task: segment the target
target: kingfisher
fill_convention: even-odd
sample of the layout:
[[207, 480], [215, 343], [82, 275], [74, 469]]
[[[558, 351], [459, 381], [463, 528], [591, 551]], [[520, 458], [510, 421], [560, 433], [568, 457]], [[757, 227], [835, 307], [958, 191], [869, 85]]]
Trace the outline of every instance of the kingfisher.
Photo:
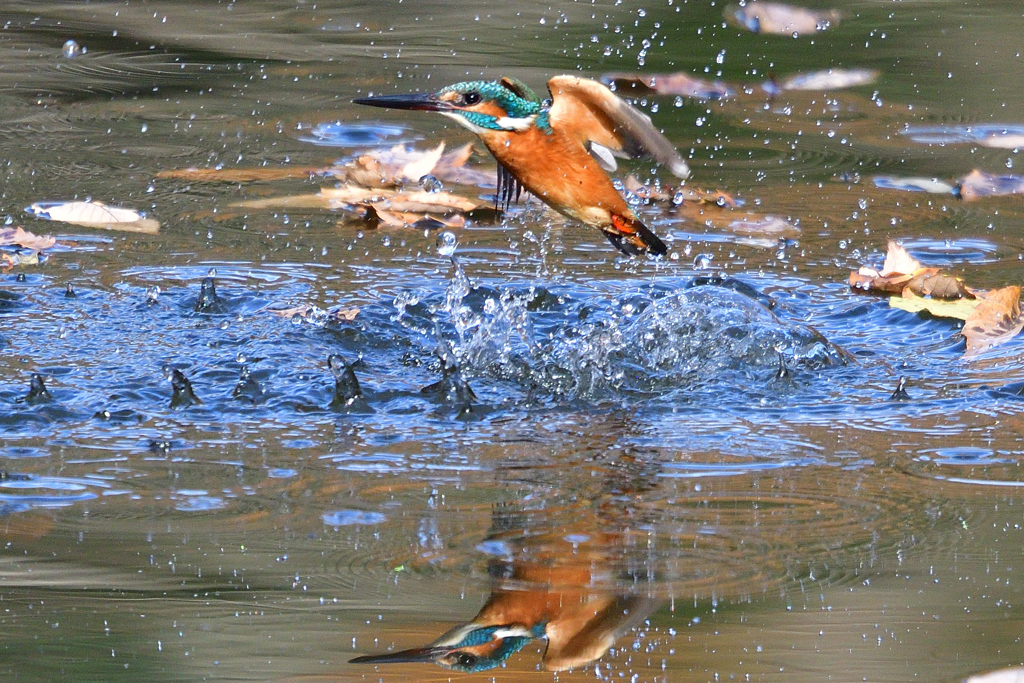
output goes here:
[[639, 220], [606, 174], [617, 169], [615, 158], [651, 157], [681, 179], [688, 178], [690, 170], [671, 142], [655, 128], [649, 117], [634, 108], [598, 81], [563, 74], [548, 80], [549, 99], [541, 102], [528, 86], [516, 79], [504, 77], [497, 81], [471, 81], [452, 84], [437, 92], [377, 96], [353, 100], [357, 104], [388, 108], [437, 112], [454, 120], [477, 135], [498, 162], [497, 204], [500, 211], [519, 198], [524, 189], [563, 215], [601, 230], [614, 246], [627, 255], [651, 254], [659, 257], [667, 254], [667, 246]]

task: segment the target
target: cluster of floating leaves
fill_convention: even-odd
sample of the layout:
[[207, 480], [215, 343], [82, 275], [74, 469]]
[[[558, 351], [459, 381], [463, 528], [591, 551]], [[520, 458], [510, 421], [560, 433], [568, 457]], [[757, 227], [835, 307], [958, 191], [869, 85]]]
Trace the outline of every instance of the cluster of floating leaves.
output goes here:
[[985, 291], [968, 287], [960, 279], [942, 272], [939, 268], [925, 267], [896, 242], [890, 240], [883, 266], [880, 271], [866, 266], [850, 273], [849, 284], [855, 291], [893, 295], [890, 299], [890, 306], [912, 312], [926, 311], [935, 316], [961, 319], [965, 321], [962, 333], [966, 341], [966, 356], [971, 357], [1014, 338], [1024, 327], [1024, 318], [1021, 314], [1020, 301], [1022, 289], [1019, 285]]

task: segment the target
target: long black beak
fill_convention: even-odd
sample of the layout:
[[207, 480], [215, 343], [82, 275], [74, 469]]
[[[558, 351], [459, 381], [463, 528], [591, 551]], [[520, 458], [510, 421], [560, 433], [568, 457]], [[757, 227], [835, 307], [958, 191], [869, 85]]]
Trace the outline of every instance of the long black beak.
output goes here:
[[419, 663], [428, 662], [434, 662], [437, 658], [450, 652], [452, 648], [438, 647], [425, 647], [378, 655], [361, 656], [350, 660], [350, 663], [365, 664]]
[[388, 95], [356, 99], [352, 101], [357, 104], [385, 108], [425, 111], [446, 111], [454, 108], [451, 104], [437, 98], [435, 94], [429, 93], [424, 94], [418, 93]]

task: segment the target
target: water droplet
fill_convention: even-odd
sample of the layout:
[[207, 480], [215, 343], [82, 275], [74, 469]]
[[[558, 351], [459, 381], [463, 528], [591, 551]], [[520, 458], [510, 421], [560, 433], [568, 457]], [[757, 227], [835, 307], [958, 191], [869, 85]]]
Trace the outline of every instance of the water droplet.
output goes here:
[[141, 131], [142, 133], [146, 133], [148, 130], [148, 125], [147, 123], [143, 123], [141, 127]]
[[436, 243], [437, 247], [437, 252], [439, 256], [449, 257], [453, 255], [458, 245], [457, 237], [452, 231], [443, 231], [438, 235]]
[[62, 51], [62, 55], [66, 58], [73, 58], [85, 53], [87, 51], [79, 45], [75, 40], [69, 39], [63, 44]]
[[861, 210], [866, 210], [868, 205], [866, 199], [862, 198], [858, 201], [858, 205]]
[[725, 63], [726, 52], [723, 48], [718, 54], [715, 59], [716, 63], [720, 65]]
[[684, 194], [681, 190], [676, 192], [672, 199], [672, 203], [676, 206], [683, 204], [685, 200]]
[[429, 193], [435, 193], [439, 192], [443, 189], [443, 185], [439, 179], [432, 175], [428, 174], [421, 177], [419, 181], [421, 188]]

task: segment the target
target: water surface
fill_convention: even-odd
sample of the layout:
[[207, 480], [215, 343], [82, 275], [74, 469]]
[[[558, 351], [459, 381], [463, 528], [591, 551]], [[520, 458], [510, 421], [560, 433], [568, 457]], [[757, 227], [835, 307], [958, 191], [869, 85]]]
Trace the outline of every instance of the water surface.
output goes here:
[[[0, 282], [0, 671], [11, 680], [416, 680], [464, 677], [426, 664], [357, 665], [351, 658], [417, 647], [499, 606], [587, 635], [576, 645], [535, 638], [483, 676], [516, 680], [585, 680], [959, 680], [976, 672], [1022, 664], [1018, 576], [1022, 561], [1020, 340], [967, 361], [959, 322], [910, 314], [847, 288], [849, 270], [881, 263], [887, 238], [901, 239], [911, 253], [982, 288], [1020, 284], [1024, 215], [1018, 196], [973, 200], [878, 187], [874, 175], [955, 180], [976, 169], [1007, 175], [1020, 170], [1017, 149], [979, 145], [979, 131], [1023, 126], [1020, 11], [998, 2], [835, 3], [845, 17], [826, 32], [797, 39], [723, 28], [723, 3], [634, 4], [342, 3], [7, 3], [0, 12], [1, 212], [13, 224], [59, 240], [42, 264], [4, 270]], [[648, 97], [636, 101], [689, 158], [695, 187], [723, 190], [788, 226], [783, 234], [696, 219], [655, 202], [637, 210], [671, 248], [662, 264], [618, 256], [600, 235], [526, 203], [500, 222], [478, 219], [459, 231], [455, 262], [438, 252], [436, 231], [372, 228], [341, 212], [306, 208], [250, 209], [242, 201], [312, 193], [335, 182], [314, 172], [280, 180], [219, 183], [156, 176], [180, 168], [322, 168], [379, 144], [460, 145], [472, 137], [437, 117], [356, 108], [350, 99], [512, 74], [540, 90], [552, 74], [680, 71], [750, 87], [715, 103]], [[37, 220], [23, 212], [32, 202], [87, 198], [141, 210], [162, 223], [156, 235], [96, 230]], [[836, 67], [877, 69], [876, 84], [835, 92], [785, 91], [770, 99], [760, 87], [767, 78]], [[332, 353], [348, 362], [362, 389], [359, 403], [336, 403]], [[298, 306], [360, 309], [351, 322], [315, 313], [287, 319], [268, 310]], [[185, 373], [201, 403], [172, 407], [171, 371]], [[33, 373], [43, 376], [51, 400], [25, 400]], [[197, 306], [207, 277], [217, 283], [217, 305]], [[640, 162], [620, 167], [653, 184], [657, 171]], [[72, 60], [61, 55], [68, 38], [87, 49]], [[902, 375], [910, 400], [889, 400]], [[493, 169], [482, 147], [471, 165]]]

